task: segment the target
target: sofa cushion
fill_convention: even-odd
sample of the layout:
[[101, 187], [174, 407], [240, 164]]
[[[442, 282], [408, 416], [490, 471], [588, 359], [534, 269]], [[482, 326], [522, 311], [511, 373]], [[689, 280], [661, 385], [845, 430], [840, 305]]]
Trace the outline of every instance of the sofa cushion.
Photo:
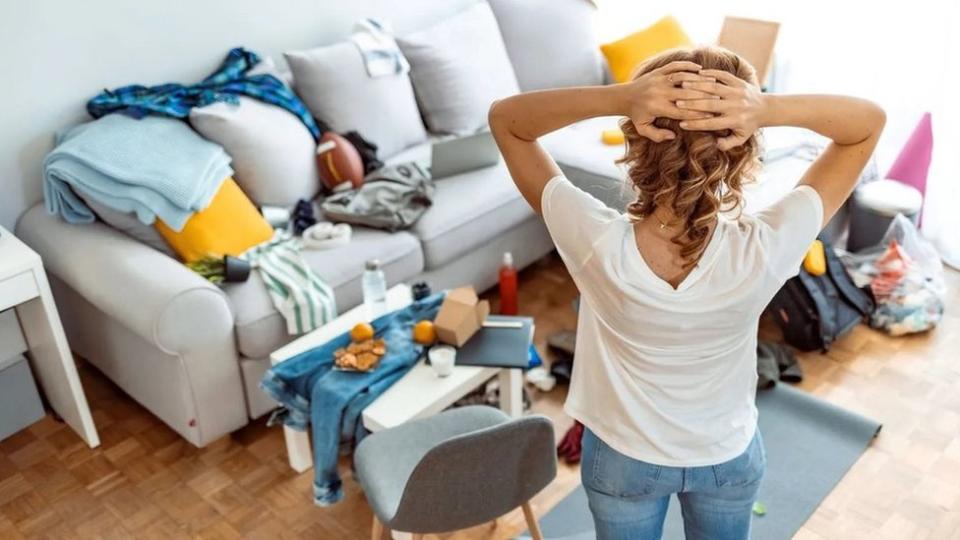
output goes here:
[[[318, 275], [335, 290], [338, 313], [362, 303], [361, 277], [366, 261], [375, 258], [381, 261], [388, 285], [393, 285], [418, 275], [423, 269], [423, 257], [418, 240], [412, 234], [401, 232], [392, 234], [355, 226], [350, 244], [327, 250], [303, 250], [303, 256]], [[295, 338], [287, 333], [284, 320], [274, 307], [259, 275], [254, 271], [247, 282], [236, 284], [225, 284], [223, 288], [231, 302], [234, 313], [238, 351], [243, 355], [250, 358], [263, 358], [279, 347]]]
[[314, 116], [338, 132], [356, 130], [367, 140], [377, 145], [379, 158], [386, 159], [405, 148], [425, 140], [426, 134], [408, 74], [388, 75], [372, 78], [368, 75], [359, 49], [352, 42], [345, 41], [305, 51], [291, 51], [284, 54], [293, 72], [295, 90]]
[[467, 134], [486, 126], [489, 107], [497, 99], [517, 93], [519, 88], [494, 15], [486, 2], [477, 2], [458, 13], [432, 26], [398, 38], [397, 42], [411, 65], [411, 77], [424, 118], [431, 131], [444, 133]]
[[581, 0], [490, 0], [489, 3], [495, 15], [521, 91], [528, 91], [548, 88], [587, 85], [598, 85], [604, 83], [604, 62], [599, 51], [599, 42], [594, 30], [596, 7], [592, 2]]
[[220, 257], [227, 255], [236, 257], [256, 246], [271, 239], [274, 234], [274, 230], [232, 178], [226, 178], [223, 182], [214, 198], [209, 206], [193, 214], [180, 231], [174, 231], [158, 218], [153, 224], [180, 259], [186, 263], [193, 263], [211, 256]]
[[[615, 162], [624, 154], [624, 145], [604, 145], [600, 139], [603, 130], [617, 127], [619, 117], [600, 117], [579, 122], [547, 135], [540, 140], [571, 182], [616, 210], [623, 211], [629, 203], [635, 200], [635, 195], [630, 185], [625, 182], [626, 174], [625, 168]], [[745, 208], [746, 212], [756, 212], [771, 205], [791, 190], [809, 166], [810, 158], [802, 149], [809, 149], [815, 140], [808, 132], [795, 128], [766, 128], [763, 134], [764, 143], [767, 153], [763, 166], [759, 172], [756, 181], [743, 186]]]
[[[435, 269], [489, 242], [502, 233], [515, 227], [532, 216], [533, 212], [514, 185], [503, 161], [496, 165], [474, 170], [436, 180], [436, 187], [432, 205], [413, 226], [410, 231], [419, 238], [423, 251], [426, 270]], [[423, 163], [429, 163], [430, 143], [409, 149], [388, 162], [395, 163], [414, 160]]]
[[636, 69], [646, 60], [668, 49], [691, 46], [692, 42], [683, 30], [678, 21], [673, 16], [666, 16], [650, 26], [613, 42], [607, 43], [599, 46], [606, 59], [612, 75], [615, 82], [625, 82], [631, 79]]
[[624, 145], [607, 145], [601, 142], [601, 134], [603, 130], [617, 128], [619, 117], [600, 117], [587, 120], [566, 127], [542, 138], [542, 143], [545, 148], [555, 159], [563, 172], [572, 183], [600, 200], [610, 207], [621, 211], [625, 209], [626, 204], [634, 200], [632, 189], [623, 180], [625, 176], [624, 168], [615, 162], [624, 154]]
[[251, 200], [260, 205], [293, 205], [299, 198], [310, 198], [319, 191], [320, 186], [315, 157], [316, 142], [306, 126], [294, 115], [283, 108], [241, 95], [238, 104], [218, 102], [191, 110], [189, 117], [190, 125], [206, 138], [221, 145], [232, 158], [235, 180]]

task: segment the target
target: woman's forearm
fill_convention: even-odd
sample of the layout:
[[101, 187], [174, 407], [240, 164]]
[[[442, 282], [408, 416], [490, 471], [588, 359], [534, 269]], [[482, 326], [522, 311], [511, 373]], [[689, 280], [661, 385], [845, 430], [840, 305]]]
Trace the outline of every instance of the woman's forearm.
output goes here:
[[533, 141], [546, 134], [582, 120], [593, 117], [613, 115], [625, 115], [627, 99], [625, 85], [610, 85], [567, 88], [530, 92], [512, 96], [496, 102], [491, 108], [489, 116], [490, 128], [495, 131], [505, 130], [515, 137], [528, 141]]
[[827, 95], [765, 95], [759, 116], [760, 126], [792, 126], [810, 129], [832, 140], [801, 178], [800, 184], [809, 185], [819, 193], [823, 211], [821, 226], [825, 226], [848, 197], [856, 185], [863, 169], [875, 149], [885, 123], [885, 113], [880, 107], [869, 101], [851, 97]]
[[799, 127], [809, 129], [831, 139], [838, 145], [855, 145], [879, 135], [884, 123], [884, 112], [875, 104], [867, 100], [847, 96], [831, 95], [791, 95], [763, 94], [763, 111], [760, 118], [760, 127], [786, 126]]

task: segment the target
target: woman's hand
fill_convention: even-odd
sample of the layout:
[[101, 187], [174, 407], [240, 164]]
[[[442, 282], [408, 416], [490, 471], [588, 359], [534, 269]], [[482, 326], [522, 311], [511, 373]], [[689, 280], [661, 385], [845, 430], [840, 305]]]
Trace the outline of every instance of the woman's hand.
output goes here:
[[698, 103], [719, 100], [720, 96], [714, 93], [686, 86], [690, 84], [706, 85], [705, 88], [713, 88], [717, 79], [705, 71], [701, 72], [701, 66], [692, 62], [684, 61], [676, 61], [648, 73], [630, 82], [620, 85], [624, 95], [623, 106], [623, 114], [630, 117], [639, 134], [656, 142], [674, 139], [676, 135], [673, 131], [656, 127], [653, 122], [660, 117], [682, 120], [708, 119], [714, 117], [712, 113], [677, 107], [677, 101], [681, 100]]
[[762, 124], [765, 107], [765, 98], [758, 87], [728, 72], [721, 70], [701, 70], [700, 75], [716, 78], [716, 82], [684, 81], [681, 86], [686, 89], [699, 91], [709, 94], [714, 99], [683, 99], [676, 102], [677, 107], [683, 110], [710, 113], [711, 118], [687, 120], [680, 123], [681, 129], [706, 131], [731, 130], [731, 135], [717, 139], [717, 143], [719, 150], [727, 150], [745, 143]]

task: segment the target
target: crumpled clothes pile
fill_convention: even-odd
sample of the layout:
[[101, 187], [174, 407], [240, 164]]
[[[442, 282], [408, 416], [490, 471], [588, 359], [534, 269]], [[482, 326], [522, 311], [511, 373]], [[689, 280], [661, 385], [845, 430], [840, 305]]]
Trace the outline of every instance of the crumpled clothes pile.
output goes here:
[[803, 372], [797, 358], [791, 349], [783, 344], [763, 341], [759, 341], [757, 345], [757, 367], [758, 379], [757, 386], [758, 390], [770, 389], [775, 386], [777, 381], [792, 383], [800, 383], [803, 379]]

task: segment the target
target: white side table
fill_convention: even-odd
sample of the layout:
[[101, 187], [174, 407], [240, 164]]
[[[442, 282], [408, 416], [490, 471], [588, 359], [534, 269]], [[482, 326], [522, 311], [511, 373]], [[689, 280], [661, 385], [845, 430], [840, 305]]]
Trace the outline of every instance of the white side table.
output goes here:
[[[491, 367], [455, 366], [450, 376], [439, 378], [422, 360], [362, 412], [362, 420], [365, 427], [373, 432], [392, 427], [414, 419], [427, 417], [439, 412], [494, 376], [499, 376], [502, 410], [512, 417], [519, 417], [523, 414], [522, 397], [523, 374], [520, 369]], [[370, 319], [365, 306], [360, 305], [338, 317], [334, 320], [275, 351], [270, 356], [271, 364], [275, 365], [300, 353], [321, 345], [350, 329], [356, 323]], [[296, 472], [303, 472], [313, 466], [309, 434], [284, 426], [284, 431], [289, 464]], [[397, 285], [387, 291], [387, 309], [391, 311], [403, 308], [412, 302], [411, 288], [406, 285]]]
[[0, 311], [14, 307], [29, 349], [31, 367], [51, 407], [90, 447], [97, 447], [100, 442], [57, 311], [49, 286], [40, 256], [4, 228], [0, 226]]

